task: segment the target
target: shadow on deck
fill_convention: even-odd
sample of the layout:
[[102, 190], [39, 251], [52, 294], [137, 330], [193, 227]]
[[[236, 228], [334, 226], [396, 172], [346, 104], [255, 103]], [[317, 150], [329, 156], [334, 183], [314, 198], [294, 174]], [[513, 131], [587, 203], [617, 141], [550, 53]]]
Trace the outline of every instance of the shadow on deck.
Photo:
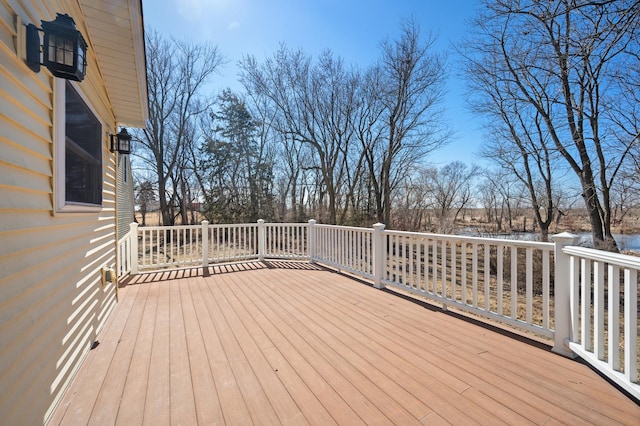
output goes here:
[[392, 290], [377, 291], [370, 284], [310, 263], [269, 261], [243, 263], [141, 274], [130, 278], [119, 291], [121, 300], [98, 338], [101, 343], [90, 352], [50, 424], [140, 424], [144, 423], [223, 424], [554, 424], [638, 424], [640, 407], [584, 364], [553, 354], [545, 343], [438, 307]]

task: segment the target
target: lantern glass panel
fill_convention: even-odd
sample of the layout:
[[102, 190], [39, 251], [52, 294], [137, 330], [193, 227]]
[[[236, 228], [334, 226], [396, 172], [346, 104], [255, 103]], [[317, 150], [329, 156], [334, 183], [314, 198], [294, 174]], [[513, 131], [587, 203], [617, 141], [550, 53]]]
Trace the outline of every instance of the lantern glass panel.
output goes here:
[[78, 61], [76, 65], [76, 70], [82, 74], [86, 73], [85, 72], [85, 65], [84, 50], [83, 50], [81, 45], [79, 44], [77, 49]]
[[130, 139], [126, 138], [122, 138], [120, 142], [120, 151], [128, 153], [130, 152]]

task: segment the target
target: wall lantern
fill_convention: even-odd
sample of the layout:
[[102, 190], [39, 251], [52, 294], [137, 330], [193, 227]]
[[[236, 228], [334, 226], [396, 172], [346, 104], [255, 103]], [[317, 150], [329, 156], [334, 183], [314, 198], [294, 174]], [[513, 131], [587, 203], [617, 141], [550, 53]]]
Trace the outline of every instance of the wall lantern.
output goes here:
[[[55, 21], [41, 21], [43, 29], [38, 29], [34, 24], [28, 24], [26, 34], [27, 65], [35, 72], [40, 72], [40, 65], [45, 65], [54, 76], [69, 80], [82, 81], [86, 74], [86, 60], [87, 44], [82, 35], [76, 28], [73, 18], [66, 14], [57, 14]], [[39, 31], [45, 33], [42, 47], [42, 63], [41, 59], [41, 49]]]
[[111, 134], [111, 153], [116, 151], [122, 154], [129, 154], [131, 150], [131, 144], [132, 136], [127, 132], [126, 128], [122, 128], [119, 133], [115, 135]]

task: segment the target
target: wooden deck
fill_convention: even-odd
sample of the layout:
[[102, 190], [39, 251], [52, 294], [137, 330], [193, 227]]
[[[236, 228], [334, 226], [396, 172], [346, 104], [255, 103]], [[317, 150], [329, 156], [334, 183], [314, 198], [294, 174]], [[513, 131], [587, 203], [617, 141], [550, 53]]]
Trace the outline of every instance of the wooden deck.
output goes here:
[[306, 263], [258, 262], [220, 267], [138, 275], [119, 291], [121, 301], [99, 337], [100, 344], [91, 351], [49, 424], [81, 425], [247, 424], [434, 424], [512, 424], [618, 424], [637, 425], [640, 421], [640, 406], [584, 365], [551, 353], [549, 348], [505, 332], [388, 291], [382, 291], [332, 271]]

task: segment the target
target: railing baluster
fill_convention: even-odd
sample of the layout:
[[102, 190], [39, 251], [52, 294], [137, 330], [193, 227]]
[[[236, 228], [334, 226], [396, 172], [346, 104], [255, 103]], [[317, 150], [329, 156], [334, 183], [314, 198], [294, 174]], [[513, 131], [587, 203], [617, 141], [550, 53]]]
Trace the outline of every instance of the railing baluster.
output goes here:
[[356, 247], [358, 247], [358, 236], [360, 235], [356, 230], [352, 229], [350, 233], [351, 259], [350, 264], [351, 270], [359, 270], [358, 254]]
[[591, 262], [586, 259], [581, 259], [581, 337], [581, 343], [586, 350], [591, 350]]
[[394, 235], [394, 259], [395, 269], [394, 282], [401, 284], [400, 273], [400, 237], [396, 235], [395, 237]]
[[497, 264], [496, 278], [497, 280], [497, 311], [498, 315], [503, 316], [503, 297], [504, 285], [503, 281], [504, 263], [504, 257], [503, 259], [504, 251], [504, 247], [502, 244], [498, 244], [496, 248]]
[[467, 290], [468, 284], [467, 265], [467, 243], [462, 241], [461, 246], [461, 301], [464, 305], [468, 305]]
[[478, 252], [477, 254], [478, 248], [478, 244], [474, 242], [472, 245], [472, 305], [475, 309], [478, 307]]
[[161, 265], [164, 265], [164, 261], [160, 254], [162, 249], [161, 247], [162, 243], [162, 240], [160, 236], [160, 230], [157, 230], [156, 233], [155, 239], [155, 243], [156, 255], [157, 263]]
[[527, 247], [526, 252], [526, 322], [531, 324], [532, 320], [533, 296], [533, 266], [532, 249]]
[[418, 290], [423, 291], [424, 289], [424, 277], [423, 273], [424, 263], [423, 253], [424, 247], [424, 238], [418, 238], [416, 241], [416, 286]]
[[620, 273], [620, 267], [613, 265], [609, 265], [608, 270], [608, 363], [610, 368], [616, 371], [620, 370], [620, 350], [619, 346], [620, 334]]
[[543, 300], [543, 304], [542, 308], [543, 312], [543, 319], [542, 328], [549, 329], [550, 305], [550, 251], [546, 250], [542, 250], [542, 273], [543, 295], [542, 293]]
[[222, 230], [223, 230], [222, 226], [219, 226], [215, 228], [216, 234], [216, 242], [217, 240], [216, 251], [217, 255], [216, 258], [219, 262], [224, 256], [224, 247], [221, 245], [223, 244], [222, 237]]
[[[184, 260], [189, 259], [189, 261], [193, 261], [191, 257], [193, 253], [192, 246], [192, 242], [190, 237], [188, 241], [187, 239], [187, 229], [183, 228], [182, 238], [183, 240], [183, 256]], [[188, 242], [188, 249], [189, 255], [187, 255], [187, 240]], [[189, 229], [189, 234], [191, 237], [191, 232]]]
[[594, 325], [594, 353], [598, 360], [604, 360], [604, 274], [605, 266], [603, 262], [596, 261], [593, 266], [594, 268]]
[[348, 247], [348, 231], [347, 231], [343, 229], [339, 232], [341, 233], [342, 245], [342, 254], [341, 265], [347, 265], [348, 263], [349, 248]]
[[491, 246], [487, 243], [483, 244], [484, 250], [484, 255], [483, 268], [484, 272], [483, 276], [484, 286], [484, 307], [485, 311], [490, 311], [491, 306], [490, 287], [490, 264]]
[[517, 273], [518, 269], [518, 251], [517, 247], [511, 247], [511, 273], [510, 282], [511, 304], [511, 317], [514, 319], [518, 319], [518, 277]]
[[339, 265], [344, 265], [345, 252], [344, 239], [344, 231], [338, 228], [337, 230], [338, 248], [339, 246], [337, 261]]
[[446, 298], [447, 292], [447, 256], [446, 241], [442, 239], [441, 246], [441, 251], [440, 249], [442, 259], [441, 264], [441, 280], [442, 286], [441, 284], [442, 291], [441, 296]]
[[[143, 227], [142, 231], [141, 248], [142, 258], [140, 266], [146, 266], [146, 231]], [[140, 258], [139, 254], [135, 254], [139, 256]]]
[[438, 275], [438, 256], [437, 241], [436, 239], [432, 239], [430, 244], [431, 248], [431, 258], [432, 264], [430, 269], [431, 281], [431, 286], [432, 286], [431, 290], [432, 294], [437, 295], [438, 291], [438, 283], [437, 279]]
[[625, 317], [624, 326], [624, 374], [627, 381], [637, 383], [638, 381], [638, 369], [637, 365], [638, 347], [637, 325], [638, 297], [638, 269], [633, 269], [625, 268], [624, 273], [624, 313]]
[[413, 237], [408, 237], [409, 243], [409, 248], [407, 252], [407, 258], [409, 261], [409, 281], [408, 283], [410, 288], [416, 288], [415, 283], [415, 279], [413, 275], [414, 273], [413, 267], [414, 259], [414, 253], [413, 244], [414, 240]]
[[457, 288], [458, 287], [457, 282], [457, 242], [453, 241], [451, 244], [450, 252], [451, 250], [451, 272], [450, 276], [451, 282], [451, 300], [456, 300]]
[[580, 283], [580, 258], [576, 256], [572, 256], [571, 259], [570, 269], [571, 271], [570, 275], [571, 283], [570, 304], [572, 331], [572, 340], [576, 341], [580, 339], [579, 332], [580, 297], [579, 295]]
[[406, 255], [406, 237], [400, 237], [400, 241], [399, 258], [399, 265], [401, 268], [400, 281], [405, 287], [407, 284], [407, 279], [406, 272], [407, 274]]

